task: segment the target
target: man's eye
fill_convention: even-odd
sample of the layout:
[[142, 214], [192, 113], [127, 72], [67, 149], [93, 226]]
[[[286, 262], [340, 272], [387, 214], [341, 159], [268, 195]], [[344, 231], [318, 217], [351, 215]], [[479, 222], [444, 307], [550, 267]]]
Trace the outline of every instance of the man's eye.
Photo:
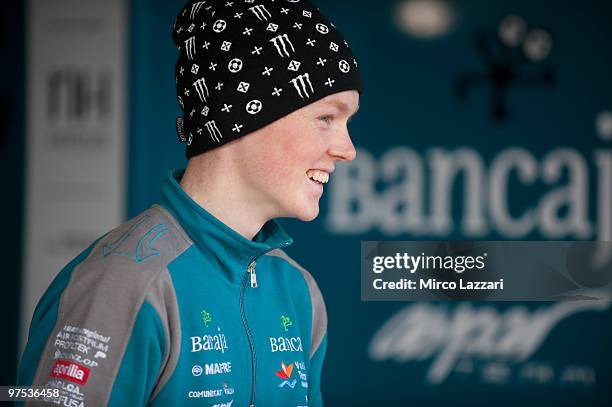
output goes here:
[[325, 115], [318, 118], [323, 121], [328, 124], [332, 121], [333, 117], [332, 115]]

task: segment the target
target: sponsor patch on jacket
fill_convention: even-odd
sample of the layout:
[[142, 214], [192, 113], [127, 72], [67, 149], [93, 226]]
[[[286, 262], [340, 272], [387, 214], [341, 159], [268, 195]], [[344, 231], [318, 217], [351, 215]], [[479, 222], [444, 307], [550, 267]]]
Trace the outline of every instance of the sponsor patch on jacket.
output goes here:
[[303, 352], [301, 337], [269, 337], [270, 344], [270, 348], [271, 352]]
[[50, 376], [53, 377], [64, 379], [83, 385], [87, 382], [90, 373], [90, 369], [77, 363], [66, 360], [57, 360], [53, 366]]

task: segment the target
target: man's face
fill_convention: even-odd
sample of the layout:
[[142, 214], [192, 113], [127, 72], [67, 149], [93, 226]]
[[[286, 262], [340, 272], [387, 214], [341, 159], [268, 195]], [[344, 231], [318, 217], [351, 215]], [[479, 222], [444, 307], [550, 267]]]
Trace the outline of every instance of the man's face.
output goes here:
[[292, 217], [307, 221], [313, 220], [319, 214], [319, 200], [323, 192], [325, 184], [312, 180], [312, 176], [324, 181], [331, 176], [338, 160], [349, 161], [355, 158], [356, 152], [347, 129], [347, 121], [359, 108], [359, 93], [353, 89], [331, 95], [302, 108], [239, 140], [240, 162], [243, 169], [242, 178], [253, 195], [252, 204], [263, 208], [265, 217]]

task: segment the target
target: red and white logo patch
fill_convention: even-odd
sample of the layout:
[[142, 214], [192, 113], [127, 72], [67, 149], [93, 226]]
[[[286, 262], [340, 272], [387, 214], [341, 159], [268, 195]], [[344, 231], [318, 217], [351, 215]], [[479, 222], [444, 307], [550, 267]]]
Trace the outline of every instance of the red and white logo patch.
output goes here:
[[64, 379], [83, 385], [87, 382], [90, 371], [90, 369], [86, 367], [76, 363], [70, 361], [64, 360], [58, 360], [53, 366], [50, 376], [53, 377]]

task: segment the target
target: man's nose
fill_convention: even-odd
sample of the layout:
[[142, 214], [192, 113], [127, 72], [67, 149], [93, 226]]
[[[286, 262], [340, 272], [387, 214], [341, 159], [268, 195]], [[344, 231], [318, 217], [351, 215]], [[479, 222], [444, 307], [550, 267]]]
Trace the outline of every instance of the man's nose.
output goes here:
[[352, 142], [348, 129], [344, 129], [346, 130], [338, 133], [334, 139], [333, 143], [329, 149], [329, 154], [333, 156], [338, 160], [349, 161], [353, 160], [356, 156], [356, 150]]

